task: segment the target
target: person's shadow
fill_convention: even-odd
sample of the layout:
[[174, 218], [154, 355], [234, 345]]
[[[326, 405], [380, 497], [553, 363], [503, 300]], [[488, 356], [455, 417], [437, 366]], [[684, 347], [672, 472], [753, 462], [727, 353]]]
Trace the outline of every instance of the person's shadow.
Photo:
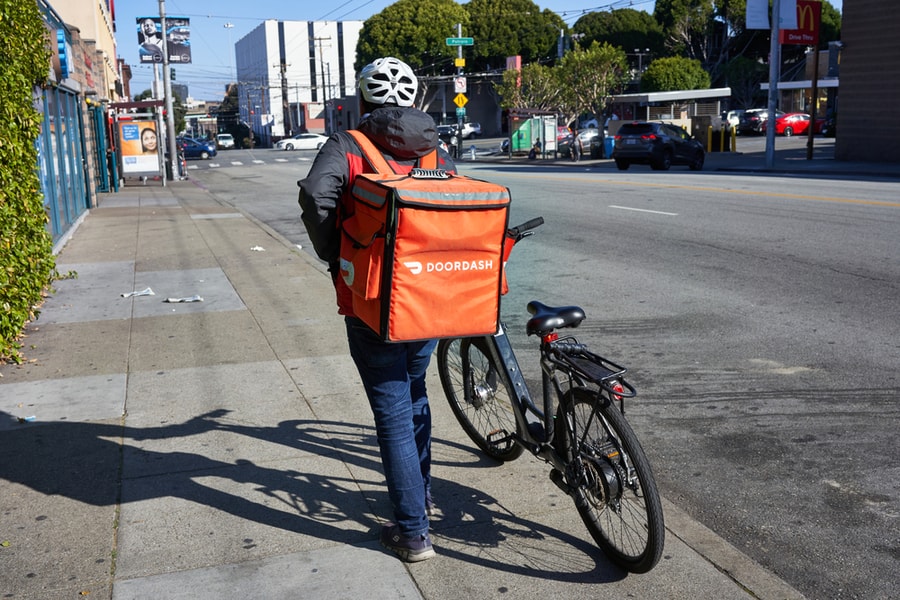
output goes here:
[[[180, 423], [144, 429], [107, 423], [65, 422], [15, 425], [0, 433], [0, 479], [25, 486], [45, 495], [58, 495], [94, 506], [110, 506], [163, 497], [177, 497], [248, 520], [284, 530], [350, 544], [369, 542], [391, 510], [382, 478], [362, 482], [358, 475], [364, 471], [382, 473], [374, 427], [340, 422], [289, 420], [272, 427], [251, 426], [228, 419], [229, 410], [217, 410]], [[439, 553], [508, 572], [563, 581], [602, 582], [620, 580], [625, 574], [610, 564], [595, 545], [509, 512], [487, 493], [439, 478], [433, 484], [435, 495], [442, 499], [443, 518], [432, 525], [436, 535], [453, 541], [455, 550], [439, 547]], [[307, 472], [266, 467], [245, 459], [230, 461], [213, 459], [196, 452], [147, 450], [153, 441], [185, 439], [214, 431], [223, 431], [289, 447], [300, 455], [311, 455], [344, 463], [353, 472], [345, 477]], [[209, 476], [255, 487], [270, 500], [264, 504], [202, 483]], [[510, 564], [489, 550], [513, 539], [518, 552], [534, 559]], [[480, 457], [470, 464], [473, 468], [494, 468], [496, 464]], [[0, 410], [0, 422], [15, 418]], [[452, 444], [434, 439], [434, 445]], [[348, 519], [362, 527], [347, 526]], [[573, 505], [571, 518], [578, 519]]]

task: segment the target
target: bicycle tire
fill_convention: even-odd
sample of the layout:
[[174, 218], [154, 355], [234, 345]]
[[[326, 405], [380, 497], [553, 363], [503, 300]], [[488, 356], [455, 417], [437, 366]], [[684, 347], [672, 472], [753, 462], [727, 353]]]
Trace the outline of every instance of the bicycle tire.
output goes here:
[[522, 454], [523, 448], [509, 436], [513, 433], [518, 433], [517, 423], [512, 405], [513, 400], [501, 367], [495, 361], [487, 346], [491, 338], [458, 338], [441, 340], [437, 347], [439, 373], [442, 386], [453, 413], [465, 432], [481, 451], [489, 457], [502, 462], [514, 460]]
[[[567, 392], [560, 402], [555, 435], [558, 447], [568, 463], [566, 481], [575, 492], [573, 496], [580, 515], [591, 535], [610, 560], [628, 572], [647, 573], [658, 563], [663, 551], [665, 531], [661, 502], [648, 460], [633, 430], [607, 393], [577, 386]], [[574, 437], [567, 430], [566, 423], [572, 424]]]

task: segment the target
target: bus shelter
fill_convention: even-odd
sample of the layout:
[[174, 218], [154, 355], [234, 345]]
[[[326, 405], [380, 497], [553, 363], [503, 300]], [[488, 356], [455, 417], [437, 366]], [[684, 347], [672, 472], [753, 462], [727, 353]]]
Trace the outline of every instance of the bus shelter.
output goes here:
[[110, 104], [116, 141], [120, 179], [135, 178], [143, 180], [159, 177], [164, 183], [167, 178], [165, 168], [165, 129], [162, 122], [162, 114], [163, 100], [150, 100], [146, 101], [115, 103]]
[[551, 154], [555, 155], [557, 148], [557, 126], [558, 120], [556, 112], [525, 109], [519, 109], [508, 113], [509, 135], [508, 156], [518, 152], [530, 152], [534, 148], [537, 154], [544, 158]]

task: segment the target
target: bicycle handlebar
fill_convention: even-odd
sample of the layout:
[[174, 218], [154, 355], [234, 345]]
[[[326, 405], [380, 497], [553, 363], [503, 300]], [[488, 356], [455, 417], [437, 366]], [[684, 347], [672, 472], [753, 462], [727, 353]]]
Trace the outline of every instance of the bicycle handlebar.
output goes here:
[[517, 241], [526, 235], [529, 231], [538, 227], [544, 223], [543, 217], [537, 217], [519, 225], [508, 229], [507, 234], [508, 236], [513, 238]]

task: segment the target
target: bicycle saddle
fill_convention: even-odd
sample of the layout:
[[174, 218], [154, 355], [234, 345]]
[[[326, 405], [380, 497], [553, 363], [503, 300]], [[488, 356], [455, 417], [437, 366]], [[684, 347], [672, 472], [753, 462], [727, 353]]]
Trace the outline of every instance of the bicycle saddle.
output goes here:
[[545, 335], [553, 330], [568, 327], [577, 327], [586, 317], [582, 308], [575, 306], [551, 307], [537, 301], [532, 301], [527, 304], [527, 309], [533, 316], [527, 323], [527, 335]]

